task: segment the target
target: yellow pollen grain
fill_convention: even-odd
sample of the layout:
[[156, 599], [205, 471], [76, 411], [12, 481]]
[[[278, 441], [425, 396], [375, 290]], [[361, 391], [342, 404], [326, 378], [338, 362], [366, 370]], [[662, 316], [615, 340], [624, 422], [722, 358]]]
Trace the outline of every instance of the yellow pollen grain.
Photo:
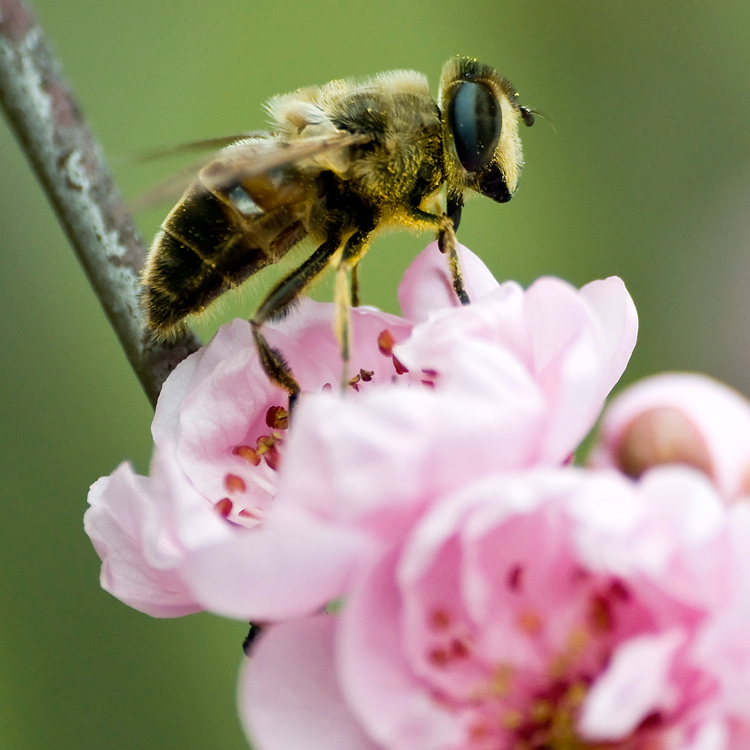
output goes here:
[[590, 610], [589, 615], [592, 628], [601, 633], [605, 633], [611, 631], [613, 627], [612, 611], [610, 602], [600, 595], [593, 598], [590, 604]]
[[565, 676], [569, 671], [577, 658], [584, 652], [586, 647], [590, 642], [589, 633], [583, 628], [579, 627], [573, 629], [568, 638], [567, 646], [563, 652], [555, 656], [550, 663], [549, 670], [551, 676], [555, 679], [559, 679]]
[[258, 437], [256, 444], [257, 446], [256, 451], [259, 455], [263, 455], [269, 451], [273, 447], [275, 443], [275, 439], [273, 435], [266, 435]]
[[576, 655], [584, 652], [590, 641], [589, 633], [584, 627], [577, 627], [572, 630], [568, 638], [567, 650]]

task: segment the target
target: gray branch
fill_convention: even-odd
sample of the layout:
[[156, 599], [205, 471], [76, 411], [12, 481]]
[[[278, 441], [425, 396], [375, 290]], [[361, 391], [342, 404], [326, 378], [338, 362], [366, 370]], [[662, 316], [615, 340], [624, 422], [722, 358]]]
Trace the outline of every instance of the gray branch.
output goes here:
[[201, 345], [191, 334], [169, 342], [158, 342], [146, 329], [138, 298], [139, 276], [145, 257], [144, 245], [106, 166], [101, 150], [88, 127], [37, 20], [29, 7], [19, 0], [0, 0], [0, 100], [7, 119], [44, 189], [151, 403], [155, 403], [164, 380], [179, 362]]

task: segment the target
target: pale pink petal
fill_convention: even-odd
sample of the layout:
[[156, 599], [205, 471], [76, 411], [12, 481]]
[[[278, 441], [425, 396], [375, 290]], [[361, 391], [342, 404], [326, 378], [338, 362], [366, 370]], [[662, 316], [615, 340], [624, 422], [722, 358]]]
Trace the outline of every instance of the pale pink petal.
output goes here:
[[721, 612], [705, 630], [696, 644], [694, 658], [705, 669], [715, 675], [721, 686], [724, 701], [738, 716], [742, 716], [748, 724], [747, 738], [750, 742], [750, 669], [750, 589], [747, 584], [750, 579], [750, 506], [744, 502], [733, 505], [729, 511], [729, 522], [731, 537], [731, 554], [736, 567], [723, 571], [722, 590], [730, 589], [731, 594], [725, 594], [725, 601], [730, 601], [734, 604]]
[[161, 449], [156, 451], [152, 461], [151, 472], [154, 503], [157, 513], [150, 518], [151, 523], [144, 528], [148, 542], [148, 552], [153, 565], [171, 566], [184, 561], [186, 555], [207, 546], [231, 539], [237, 531], [222, 516], [218, 510], [199, 493], [195, 489], [183, 473], [177, 460], [174, 446], [166, 445]]
[[209, 502], [192, 487], [179, 469], [172, 450], [167, 446], [155, 454], [152, 464], [152, 478], [137, 476], [128, 464], [123, 464], [109, 477], [101, 479], [92, 486], [89, 496], [90, 507], [84, 518], [84, 526], [102, 560], [102, 586], [127, 604], [155, 616], [178, 616], [202, 609], [182, 573], [182, 568], [192, 551], [231, 539], [233, 530]]
[[[580, 523], [576, 538], [578, 553], [592, 569], [601, 567], [626, 575], [644, 574], [667, 589], [673, 599], [692, 606], [709, 607], [727, 599], [730, 583], [727, 579], [731, 563], [722, 535], [725, 531], [726, 518], [714, 488], [697, 472], [680, 467], [663, 467], [646, 475], [635, 493], [613, 473], [607, 473], [606, 483], [601, 480], [580, 493], [571, 505], [571, 511]], [[666, 613], [667, 605], [665, 601], [660, 608]]]
[[677, 631], [668, 631], [654, 636], [643, 635], [626, 641], [615, 650], [611, 663], [595, 682], [585, 701], [578, 726], [584, 737], [593, 741], [614, 741], [623, 739], [635, 729], [646, 716], [663, 708], [672, 708], [663, 704], [667, 701], [670, 670], [677, 650], [685, 640], [684, 635]]
[[580, 292], [557, 279], [543, 278], [533, 283], [526, 294], [525, 305], [530, 339], [532, 370], [548, 397], [552, 411], [549, 420], [550, 428], [545, 440], [544, 454], [555, 456], [571, 452], [592, 428], [610, 391], [622, 374], [635, 345], [637, 330], [637, 316], [633, 302], [620, 279], [613, 277], [586, 286]]
[[450, 713], [443, 709], [425, 692], [421, 683], [411, 672], [402, 652], [401, 607], [394, 577], [395, 556], [389, 556], [365, 578], [349, 599], [341, 616], [341, 629], [337, 645], [340, 680], [343, 695], [372, 739], [389, 748], [408, 748], [412, 750], [439, 750], [453, 748], [460, 738], [460, 727]]
[[[158, 403], [152, 430], [157, 447], [174, 444], [176, 458], [185, 475], [201, 494], [214, 504], [227, 498], [233, 503], [232, 521], [245, 523], [236, 515], [244, 509], [254, 514], [265, 509], [276, 491], [277, 473], [273, 464], [263, 460], [257, 466], [246, 459], [247, 449], [255, 449], [258, 441], [272, 434], [266, 419], [270, 407], [287, 407], [288, 393], [271, 383], [261, 365], [250, 325], [246, 321], [236, 320], [222, 328], [208, 345], [179, 365], [165, 385]], [[319, 391], [326, 386], [339, 387], [343, 373], [340, 346], [333, 332], [334, 306], [304, 299], [288, 317], [265, 326], [265, 334], [270, 344], [283, 353], [305, 393]], [[352, 376], [361, 370], [367, 373], [367, 388], [390, 382], [396, 373], [390, 353], [384, 354], [379, 345], [380, 335], [386, 330], [394, 342], [402, 341], [411, 331], [411, 324], [401, 319], [363, 306], [352, 311]], [[279, 434], [278, 446], [282, 445], [285, 434]]]
[[626, 368], [636, 343], [638, 331], [638, 317], [635, 305], [622, 280], [617, 277], [610, 277], [603, 280], [597, 280], [583, 286], [580, 291], [581, 296], [587, 301], [600, 324], [602, 331], [601, 343], [604, 354], [603, 359], [609, 362], [608, 390], [614, 386]]
[[437, 388], [464, 388], [486, 399], [489, 408], [496, 399], [504, 400], [505, 381], [496, 374], [508, 371], [507, 359], [512, 357], [538, 390], [547, 407], [546, 425], [538, 435], [535, 461], [558, 463], [566, 459], [593, 425], [609, 391], [621, 374], [634, 345], [637, 320], [634, 306], [621, 281], [613, 278], [591, 285], [580, 292], [559, 279], [544, 278], [537, 281], [525, 292], [516, 284], [507, 281], [476, 303], [462, 308], [438, 311], [413, 331], [412, 336], [396, 349], [396, 356], [413, 372], [434, 372]]
[[[685, 750], [745, 750], [748, 746], [747, 741], [750, 740], [750, 735], [744, 732], [745, 740], [735, 737], [734, 739], [730, 737], [731, 732], [725, 721], [715, 719], [706, 721], [698, 727], [693, 737], [685, 747]], [[738, 739], [740, 739], [740, 744], [735, 744]]]
[[239, 709], [248, 737], [257, 750], [290, 750], [297, 748], [308, 750], [377, 750], [377, 746], [364, 733], [342, 697], [337, 678], [334, 651], [335, 617], [323, 615], [269, 627], [253, 648], [252, 658], [243, 665], [239, 686]]
[[[407, 269], [400, 284], [398, 295], [402, 313], [406, 319], [416, 322], [425, 321], [431, 312], [444, 308], [459, 307], [460, 302], [453, 287], [448, 256], [440, 252], [436, 241], [426, 247]], [[457, 252], [463, 276], [465, 289], [471, 302], [477, 302], [498, 287], [498, 283], [484, 263], [465, 246], [457, 243]]]
[[228, 542], [196, 551], [186, 562], [185, 575], [196, 597], [206, 609], [230, 617], [261, 622], [282, 620], [305, 615], [318, 610], [344, 593], [352, 571], [367, 554], [369, 540], [349, 529], [343, 530], [308, 519], [297, 518], [292, 514], [273, 518], [262, 528], [243, 530]]
[[573, 723], [575, 734], [562, 736], [580, 744], [612, 743], [623, 748], [651, 747], [738, 750], [748, 733], [748, 664], [749, 564], [740, 562], [730, 528], [750, 546], [750, 517], [731, 519], [708, 482], [694, 471], [671, 468], [652, 473], [639, 485], [614, 472], [595, 473], [570, 468], [499, 474], [479, 481], [446, 498], [414, 523], [410, 532], [361, 578], [341, 611], [337, 650], [342, 695], [369, 734], [385, 747], [424, 750], [486, 749], [554, 744], [545, 732]]
[[271, 432], [265, 422], [266, 412], [271, 405], [286, 406], [289, 397], [282, 389], [271, 385], [260, 364], [249, 323], [237, 320], [221, 328], [209, 345], [190, 357], [176, 368], [174, 376], [167, 379], [158, 403], [152, 429], [157, 449], [171, 443], [174, 447], [175, 457], [185, 475], [199, 492], [211, 502], [215, 503], [227, 496], [226, 477], [232, 475], [242, 478], [245, 488], [237, 504], [261, 509], [274, 491], [275, 473], [264, 463], [255, 468], [234, 451], [241, 445], [254, 446], [257, 436]]
[[[84, 527], [102, 561], [101, 578], [102, 588], [133, 608], [156, 617], [177, 617], [202, 610], [177, 570], [167, 567], [156, 567], [147, 558], [149, 541], [144, 538], [144, 527], [155, 524], [156, 512], [152, 490], [152, 480], [135, 475], [129, 464], [122, 464], [113, 474], [97, 481], [91, 488], [89, 495], [89, 508], [84, 517]], [[174, 561], [179, 562], [179, 551], [175, 550]]]
[[437, 389], [407, 388], [367, 391], [354, 400], [334, 393], [315, 395], [299, 405], [285, 455], [288, 466], [294, 465], [294, 471], [283, 470], [277, 504], [289, 504], [340, 523], [359, 523], [366, 518], [370, 528], [389, 539], [432, 499], [460, 486], [468, 475], [475, 477], [526, 463], [533, 454], [538, 427], [544, 412], [534, 386], [521, 376], [512, 386], [513, 376], [506, 367], [508, 391], [490, 407], [477, 394], [463, 391], [445, 399]]

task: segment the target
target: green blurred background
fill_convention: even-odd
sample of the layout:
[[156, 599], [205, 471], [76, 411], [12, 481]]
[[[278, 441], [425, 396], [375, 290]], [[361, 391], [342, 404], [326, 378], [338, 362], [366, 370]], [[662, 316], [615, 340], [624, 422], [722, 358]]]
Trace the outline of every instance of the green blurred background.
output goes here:
[[[147, 149], [264, 126], [261, 103], [275, 93], [340, 77], [408, 66], [429, 74], [434, 90], [443, 61], [455, 53], [470, 54], [498, 67], [517, 86], [525, 102], [550, 118], [523, 132], [527, 164], [517, 196], [505, 207], [477, 198], [465, 210], [460, 239], [483, 257], [497, 276], [528, 283], [541, 274], [557, 274], [577, 284], [616, 273], [626, 281], [640, 311], [640, 340], [625, 381], [662, 369], [701, 369], [750, 393], [750, 304], [746, 290], [750, 284], [750, 5], [744, 0], [488, 2], [321, 2], [313, 3], [171, 0], [37, 0], [35, 7], [107, 155], [111, 156], [124, 194], [133, 197], [160, 177], [171, 165], [128, 166], [123, 158]], [[244, 625], [205, 615], [160, 622], [131, 610], [98, 589], [98, 561], [80, 525], [89, 484], [127, 458], [146, 472], [150, 453], [150, 409], [51, 211], [4, 123], [0, 135], [0, 748], [223, 748], [246, 747], [235, 714], [234, 689]], [[401, 272], [429, 238], [399, 234], [380, 239], [362, 265], [363, 300], [396, 311], [395, 291]], [[165, 208], [139, 217], [144, 236], [153, 236]], [[256, 295], [270, 284], [268, 276], [257, 283]], [[199, 329], [205, 339], [217, 321]]]

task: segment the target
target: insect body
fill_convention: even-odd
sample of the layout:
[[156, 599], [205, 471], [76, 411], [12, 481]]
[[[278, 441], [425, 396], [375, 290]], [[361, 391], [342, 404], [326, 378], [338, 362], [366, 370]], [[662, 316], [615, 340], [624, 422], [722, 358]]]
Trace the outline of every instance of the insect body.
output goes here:
[[[517, 123], [533, 124], [533, 113], [521, 105], [511, 84], [490, 68], [468, 58], [454, 58], [444, 66], [438, 104], [431, 98], [425, 77], [412, 71], [392, 71], [361, 82], [337, 81], [272, 98], [267, 106], [273, 122], [273, 132], [242, 139], [224, 149], [204, 168], [163, 223], [151, 249], [144, 273], [142, 297], [150, 329], [167, 336], [184, 325], [185, 316], [202, 311], [219, 295], [281, 258], [306, 236], [317, 244], [311, 255], [272, 289], [250, 320], [263, 365], [270, 378], [288, 391], [293, 404], [300, 389], [281, 353], [270, 347], [262, 334], [263, 323], [283, 316], [308, 284], [330, 265], [335, 269], [336, 328], [345, 364], [349, 353], [349, 306], [357, 304], [356, 268], [377, 229], [391, 224], [436, 232], [450, 260], [454, 287], [462, 302], [467, 302], [454, 245], [454, 232], [460, 220], [465, 190], [470, 189], [503, 203], [512, 197], [523, 161]], [[447, 212], [441, 211], [438, 196], [445, 184]]]

